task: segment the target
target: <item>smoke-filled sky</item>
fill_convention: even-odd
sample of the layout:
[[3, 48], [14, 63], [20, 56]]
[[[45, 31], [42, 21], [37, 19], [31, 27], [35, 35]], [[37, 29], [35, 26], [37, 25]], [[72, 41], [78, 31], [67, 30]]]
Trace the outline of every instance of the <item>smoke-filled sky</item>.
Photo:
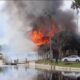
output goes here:
[[[65, 29], [69, 30], [71, 29], [72, 31], [76, 30], [76, 23], [75, 25], [76, 18], [74, 21], [74, 19], [76, 15], [76, 11], [74, 11], [70, 9], [72, 0], [67, 0], [63, 1], [61, 0], [57, 1], [53, 0], [49, 1], [28, 1], [22, 0], [22, 1], [17, 0], [7, 1], [3, 0], [5, 1], [0, 1], [0, 43], [2, 46], [3, 52], [12, 58], [16, 56], [23, 57], [28, 55], [26, 54], [33, 52], [34, 47], [36, 47], [36, 46], [29, 38], [28, 32], [34, 28], [31, 24], [31, 23], [36, 21], [35, 19], [41, 16], [46, 16], [45, 13], [49, 13], [48, 14], [53, 16], [55, 20], [58, 24], [60, 29], [64, 29], [65, 31]], [[80, 32], [80, 27], [78, 27], [78, 31]], [[31, 59], [33, 57], [32, 55]]]

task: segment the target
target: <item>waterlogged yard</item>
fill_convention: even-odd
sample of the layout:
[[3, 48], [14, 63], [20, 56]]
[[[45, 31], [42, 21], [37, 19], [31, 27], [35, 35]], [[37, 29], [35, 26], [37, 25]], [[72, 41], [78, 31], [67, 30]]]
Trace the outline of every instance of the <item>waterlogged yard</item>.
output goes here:
[[25, 66], [11, 66], [7, 67], [0, 67], [0, 80], [67, 80], [65, 79], [70, 80], [80, 80], [80, 72], [65, 72], [55, 71], [51, 71], [47, 70], [49, 71], [46, 70], [32, 69]]

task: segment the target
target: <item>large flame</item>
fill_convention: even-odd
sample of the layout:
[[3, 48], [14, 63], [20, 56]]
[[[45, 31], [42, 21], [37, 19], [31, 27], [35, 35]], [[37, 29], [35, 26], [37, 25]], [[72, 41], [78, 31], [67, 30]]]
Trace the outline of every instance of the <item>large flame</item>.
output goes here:
[[43, 33], [41, 32], [34, 31], [33, 33], [32, 31], [32, 41], [38, 45], [36, 46], [44, 45], [42, 44], [47, 44], [49, 41], [49, 37], [45, 37]]
[[[54, 38], [54, 36], [59, 30], [59, 28], [54, 20], [55, 19], [48, 20], [50, 19], [41, 18], [36, 21], [37, 25], [36, 29], [35, 27], [34, 30], [32, 32], [32, 40], [35, 44], [36, 43], [37, 46], [45, 45], [46, 44], [50, 44], [50, 40], [53, 36]], [[43, 22], [42, 23], [42, 21], [43, 21]]]
[[50, 32], [46, 33], [46, 35], [44, 34], [45, 30], [44, 32], [38, 31], [36, 31], [36, 30], [32, 32], [32, 41], [38, 45], [36, 46], [39, 46], [44, 45], [49, 43], [50, 39], [50, 38], [54, 37], [55, 33], [59, 30], [56, 28], [52, 28]]

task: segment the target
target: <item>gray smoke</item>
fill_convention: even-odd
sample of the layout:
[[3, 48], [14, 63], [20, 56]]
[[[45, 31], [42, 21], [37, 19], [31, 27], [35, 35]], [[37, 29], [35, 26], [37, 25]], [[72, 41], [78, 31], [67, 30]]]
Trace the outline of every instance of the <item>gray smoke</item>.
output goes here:
[[[23, 48], [27, 46], [27, 43], [29, 42], [29, 38], [27, 41], [28, 32], [36, 28], [34, 25], [35, 24], [39, 23], [38, 22], [37, 20], [41, 17], [42, 18], [44, 17], [45, 19], [42, 20], [51, 19], [48, 17], [50, 16], [55, 20], [58, 25], [58, 26], [60, 29], [61, 30], [66, 30], [73, 31], [75, 32], [77, 28], [76, 25], [73, 20], [75, 19], [75, 18], [72, 12], [70, 11], [63, 11], [59, 8], [63, 5], [63, 0], [40, 0], [42, 1], [38, 0], [10, 0], [12, 1], [7, 1], [7, 7], [8, 13], [10, 17], [10, 23], [12, 27], [10, 27], [11, 29], [9, 30], [13, 29], [13, 33], [12, 31], [10, 32], [14, 35], [11, 35], [15, 37], [15, 35], [18, 39], [17, 40], [17, 42], [15, 42], [16, 45], [19, 40], [21, 40], [20, 42], [24, 43], [23, 47], [20, 48], [20, 46], [18, 46], [19, 48], [24, 50]], [[19, 37], [18, 35], [16, 36], [16, 34], [19, 34]], [[39, 21], [41, 22], [42, 19]], [[48, 23], [49, 20], [47, 20]], [[15, 40], [16, 38], [14, 38], [14, 39]], [[26, 42], [26, 46], [25, 44]]]
[[11, 15], [12, 14], [14, 13], [16, 18], [16, 15], [19, 17], [25, 28], [26, 26], [26, 24], [29, 23], [29, 24], [34, 21], [35, 25], [37, 23], [36, 18], [38, 19], [40, 16], [43, 17], [48, 17], [48, 15], [52, 16], [54, 19], [59, 25], [61, 29], [66, 30], [70, 30], [75, 31], [76, 29], [76, 24], [72, 21], [74, 20], [74, 16], [72, 12], [70, 11], [69, 10], [64, 12], [65, 11], [60, 10], [60, 8], [63, 4], [63, 0], [48, 0], [50, 1], [46, 0], [41, 0], [43, 1], [38, 0], [34, 1], [36, 0], [26, 0], [28, 1], [23, 0], [19, 0], [15, 1], [17, 0], [11, 0], [13, 1], [8, 1], [8, 7], [10, 11]]

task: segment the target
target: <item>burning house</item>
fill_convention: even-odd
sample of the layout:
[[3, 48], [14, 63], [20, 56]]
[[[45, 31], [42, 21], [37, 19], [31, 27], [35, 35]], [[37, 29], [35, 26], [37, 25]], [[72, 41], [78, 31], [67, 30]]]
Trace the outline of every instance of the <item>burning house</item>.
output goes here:
[[[71, 36], [69, 36], [71, 33], [72, 35], [76, 34], [77, 36], [77, 31], [78, 29], [76, 23], [75, 21], [74, 23], [75, 17], [72, 11], [70, 10], [68, 10], [64, 11], [60, 8], [64, 6], [63, 5], [64, 0], [52, 0], [46, 1], [48, 0], [42, 1], [37, 1], [39, 0], [34, 1], [30, 0], [31, 1], [24, 1], [26, 0], [17, 1], [13, 0], [9, 2], [8, 3], [9, 12], [13, 19], [14, 16], [13, 22], [15, 19], [18, 20], [18, 24], [20, 22], [22, 26], [20, 27], [24, 32], [28, 34], [27, 31], [30, 27], [32, 29], [28, 32], [32, 33], [30, 35], [30, 40], [34, 43], [35, 43], [37, 48], [37, 52], [39, 52], [39, 55], [44, 55], [52, 50], [53, 55], [56, 55], [58, 52], [58, 54], [60, 57], [64, 51], [65, 56], [68, 51], [72, 51], [71, 50], [75, 52], [76, 51], [79, 55], [79, 52], [80, 48], [79, 50], [80, 45], [79, 43], [79, 39], [75, 37], [75, 38]], [[69, 35], [67, 35], [68, 31], [70, 33]], [[17, 24], [16, 28], [18, 26]], [[55, 35], [59, 34], [58, 35], [58, 36]], [[15, 18], [17, 17], [18, 19]], [[27, 39], [26, 35], [25, 36]], [[63, 52], [61, 52], [62, 50]], [[49, 54], [50, 56], [50, 53]]]

